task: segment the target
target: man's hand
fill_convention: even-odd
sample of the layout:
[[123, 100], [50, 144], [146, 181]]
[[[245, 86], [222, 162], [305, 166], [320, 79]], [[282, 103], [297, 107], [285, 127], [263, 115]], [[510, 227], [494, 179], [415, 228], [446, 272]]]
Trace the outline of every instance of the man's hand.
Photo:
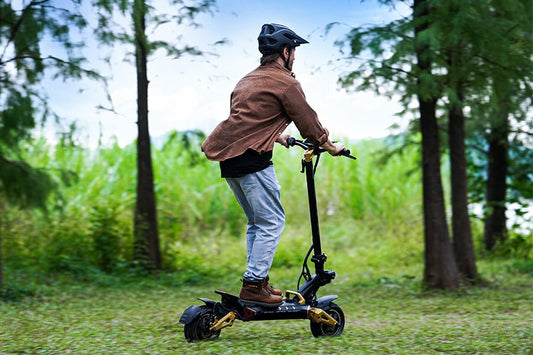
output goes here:
[[282, 133], [275, 141], [283, 145], [284, 147], [289, 148], [289, 146], [287, 142], [288, 139], [291, 138], [290, 134], [286, 133]]
[[340, 154], [345, 148], [344, 144], [343, 144], [339, 142], [332, 142], [329, 140], [321, 146], [324, 149], [333, 156], [336, 156]]

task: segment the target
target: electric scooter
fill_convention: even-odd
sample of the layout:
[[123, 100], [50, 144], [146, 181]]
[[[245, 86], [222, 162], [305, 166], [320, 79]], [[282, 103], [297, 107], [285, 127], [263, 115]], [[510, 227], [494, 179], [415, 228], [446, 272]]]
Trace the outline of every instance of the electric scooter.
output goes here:
[[[331, 282], [336, 276], [334, 271], [323, 269], [327, 256], [322, 252], [321, 245], [314, 176], [320, 156], [325, 150], [315, 146], [308, 141], [302, 141], [291, 137], [288, 141], [289, 146], [298, 146], [305, 149], [301, 172], [306, 174], [312, 237], [312, 244], [304, 259], [302, 270], [298, 279], [297, 292], [287, 290], [281, 305], [272, 307], [254, 305], [240, 299], [236, 296], [219, 290], [214, 291], [222, 297], [220, 303], [206, 298], [198, 298], [205, 304], [201, 306], [192, 305], [186, 309], [179, 320], [184, 326], [184, 335], [188, 342], [195, 342], [201, 340], [210, 340], [218, 338], [222, 329], [233, 325], [235, 319], [243, 321], [279, 320], [294, 319], [310, 319], [310, 331], [315, 337], [328, 336], [339, 336], [343, 331], [345, 323], [344, 314], [340, 306], [333, 302], [339, 297], [335, 295], [329, 295], [317, 298], [317, 292], [319, 288]], [[308, 261], [311, 251], [315, 251], [310, 260], [315, 264], [315, 274], [311, 275], [308, 265]], [[355, 160], [349, 150], [345, 149], [339, 154]], [[300, 283], [302, 279], [306, 280], [300, 288]]]

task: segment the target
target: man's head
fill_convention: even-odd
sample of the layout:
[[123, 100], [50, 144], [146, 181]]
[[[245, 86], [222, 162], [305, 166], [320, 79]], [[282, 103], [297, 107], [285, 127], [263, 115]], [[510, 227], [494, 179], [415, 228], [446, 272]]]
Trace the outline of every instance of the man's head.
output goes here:
[[258, 37], [259, 50], [263, 55], [261, 60], [261, 64], [265, 64], [267, 62], [275, 61], [279, 57], [283, 58], [283, 60], [287, 69], [292, 70], [292, 63], [294, 59], [294, 48], [301, 44], [310, 43], [298, 35], [287, 27], [279, 24], [264, 24]]

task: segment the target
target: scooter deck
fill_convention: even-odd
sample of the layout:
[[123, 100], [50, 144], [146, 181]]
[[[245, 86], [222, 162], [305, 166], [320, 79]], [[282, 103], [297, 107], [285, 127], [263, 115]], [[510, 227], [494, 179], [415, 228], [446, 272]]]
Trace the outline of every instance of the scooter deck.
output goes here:
[[222, 299], [221, 303], [225, 310], [224, 312], [231, 310], [235, 311], [238, 318], [244, 321], [259, 320], [292, 319], [308, 319], [311, 306], [298, 303], [297, 300], [285, 299], [280, 304], [264, 306], [259, 304], [248, 303], [236, 296], [220, 290], [216, 290], [215, 293], [221, 295]]
[[222, 296], [222, 304], [229, 306], [235, 306], [238, 304], [243, 307], [256, 307], [271, 308], [275, 308], [280, 306], [284, 303], [283, 301], [279, 303], [273, 304], [243, 300], [236, 296], [226, 292], [218, 290], [215, 290], [215, 294], [216, 293]]
[[291, 305], [298, 303], [301, 305], [304, 305], [303, 298], [297, 298], [293, 300], [289, 299], [289, 294], [298, 294], [288, 290], [286, 296], [281, 303], [273, 304], [267, 304], [244, 300], [232, 294], [219, 290], [215, 290], [215, 293], [221, 295], [222, 299], [221, 303], [226, 306], [234, 307], [234, 308], [239, 306], [244, 307], [260, 307], [269, 309]]

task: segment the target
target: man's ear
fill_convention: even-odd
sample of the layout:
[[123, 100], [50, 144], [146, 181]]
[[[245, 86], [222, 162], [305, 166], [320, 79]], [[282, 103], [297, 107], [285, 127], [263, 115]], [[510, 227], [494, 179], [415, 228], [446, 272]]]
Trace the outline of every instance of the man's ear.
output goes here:
[[285, 60], [286, 59], [289, 57], [289, 53], [290, 53], [289, 47], [285, 46], [287, 47], [284, 47], [282, 51], [282, 54]]

